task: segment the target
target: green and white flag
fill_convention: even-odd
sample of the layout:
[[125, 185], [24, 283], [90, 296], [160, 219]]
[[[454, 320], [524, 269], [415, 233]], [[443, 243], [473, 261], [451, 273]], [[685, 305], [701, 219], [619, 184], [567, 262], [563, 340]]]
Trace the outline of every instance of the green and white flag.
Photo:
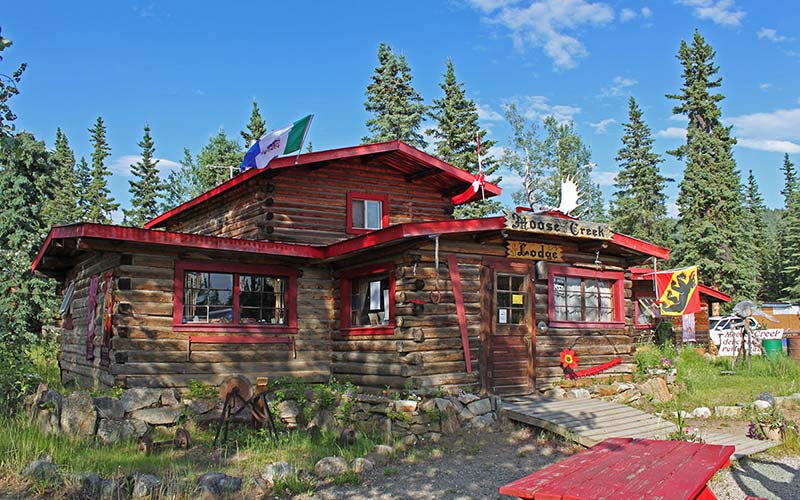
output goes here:
[[254, 143], [247, 152], [240, 166], [240, 170], [244, 171], [250, 168], [265, 168], [274, 157], [300, 151], [314, 115], [309, 115], [284, 128], [267, 133]]

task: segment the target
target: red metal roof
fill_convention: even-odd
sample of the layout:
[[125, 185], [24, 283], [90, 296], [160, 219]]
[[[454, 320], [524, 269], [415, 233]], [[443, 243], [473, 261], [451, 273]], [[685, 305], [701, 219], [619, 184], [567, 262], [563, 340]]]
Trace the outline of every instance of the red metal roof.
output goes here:
[[[266, 172], [303, 165], [370, 155], [381, 155], [381, 160], [385, 165], [407, 174], [417, 173], [428, 169], [439, 170], [433, 174], [425, 177], [425, 182], [438, 188], [450, 190], [455, 189], [465, 190], [475, 180], [473, 175], [400, 141], [396, 140], [388, 142], [362, 145], [276, 158], [264, 169], [251, 169], [168, 211], [145, 224], [145, 229], [161, 227], [170, 219], [206, 201], [240, 185], [245, 183], [250, 179]], [[500, 195], [503, 189], [486, 181], [484, 188], [486, 197]], [[474, 201], [482, 196], [477, 192], [469, 201]]]

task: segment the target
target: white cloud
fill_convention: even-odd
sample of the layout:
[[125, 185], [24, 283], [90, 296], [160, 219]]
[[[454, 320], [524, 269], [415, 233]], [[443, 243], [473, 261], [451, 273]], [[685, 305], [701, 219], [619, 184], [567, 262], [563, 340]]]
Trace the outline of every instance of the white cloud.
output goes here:
[[680, 114], [672, 114], [668, 119], [671, 121], [675, 121], [679, 122], [688, 123], [688, 119], [686, 115]]
[[593, 128], [597, 134], [606, 134], [607, 130], [610, 125], [616, 123], [616, 120], [612, 118], [608, 118], [595, 123], [589, 123], [589, 126]]
[[623, 8], [620, 13], [620, 19], [623, 23], [634, 19], [640, 16], [643, 18], [648, 18], [652, 16], [652, 10], [647, 7], [643, 7], [637, 12], [636, 10], [628, 8]]
[[521, 50], [527, 47], [541, 48], [557, 69], [576, 67], [576, 59], [587, 54], [585, 46], [572, 33], [587, 25], [603, 26], [613, 21], [615, 11], [605, 3], [582, 0], [550, 0], [526, 1], [527, 6], [518, 6], [511, 2], [499, 0], [469, 0], [472, 5], [479, 10], [491, 14], [487, 21], [507, 27], [511, 32], [515, 47]]
[[[112, 158], [112, 161], [107, 166], [112, 173], [120, 174], [125, 177], [132, 177], [131, 166], [142, 159], [140, 155], [124, 155], [118, 157]], [[179, 163], [166, 159], [157, 159], [158, 163], [157, 164], [160, 177], [165, 177], [172, 171], [177, 169], [181, 166]]]
[[774, 86], [770, 83], [762, 83], [758, 85], [761, 90], [767, 90], [773, 87]]
[[640, 12], [641, 12], [642, 17], [646, 18], [650, 18], [652, 15], [652, 11], [651, 9], [647, 7], [643, 7]]
[[737, 138], [739, 146], [747, 148], [765, 151], [795, 153], [800, 152], [800, 146], [795, 142], [800, 140], [800, 107], [791, 109], [781, 109], [771, 112], [760, 112], [732, 117], [725, 121], [734, 125], [734, 134]]
[[797, 144], [790, 141], [782, 140], [756, 139], [740, 138], [737, 141], [737, 145], [750, 149], [772, 152], [789, 153], [793, 154], [800, 153], [800, 145]]
[[763, 27], [757, 32], [757, 36], [759, 40], [767, 40], [776, 43], [793, 40], [793, 38], [781, 35], [779, 35], [775, 29], [772, 29]]
[[615, 76], [609, 86], [602, 90], [601, 95], [604, 97], [618, 97], [627, 94], [626, 89], [637, 84], [637, 80], [632, 79], [621, 76]]
[[660, 138], [677, 139], [682, 139], [686, 137], [686, 129], [679, 127], [668, 127], [668, 128], [658, 131], [655, 135]]
[[679, 216], [679, 210], [676, 203], [674, 202], [668, 202], [666, 205], [668, 218], [669, 217], [676, 218]]
[[616, 182], [616, 177], [618, 172], [599, 171], [591, 172], [591, 180], [595, 183], [601, 186], [614, 186]]
[[734, 0], [677, 0], [677, 3], [686, 6], [693, 8], [695, 16], [704, 20], [709, 20], [717, 24], [725, 26], [740, 26], [742, 20], [746, 15], [745, 11], [737, 7]]
[[506, 172], [508, 173], [503, 173], [502, 180], [500, 183], [501, 187], [505, 190], [514, 191], [521, 189], [523, 185], [523, 178], [518, 173], [511, 171]]
[[476, 106], [479, 119], [487, 121], [502, 121], [503, 117], [500, 113], [491, 108], [491, 106], [484, 104], [477, 103]]
[[574, 116], [581, 112], [581, 108], [568, 105], [550, 105], [547, 97], [543, 96], [523, 96], [525, 97], [512, 99], [511, 102], [516, 103], [522, 116], [530, 120], [536, 121], [547, 116], [553, 116], [559, 123], [574, 122]]

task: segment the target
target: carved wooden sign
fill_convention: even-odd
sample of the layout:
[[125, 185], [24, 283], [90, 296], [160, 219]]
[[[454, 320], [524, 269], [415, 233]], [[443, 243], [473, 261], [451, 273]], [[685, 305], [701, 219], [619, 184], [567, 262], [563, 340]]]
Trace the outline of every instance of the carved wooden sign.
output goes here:
[[530, 242], [509, 240], [507, 243], [507, 257], [512, 258], [554, 262], [563, 262], [563, 249], [559, 246]]
[[610, 240], [612, 236], [611, 228], [606, 224], [588, 221], [576, 220], [531, 213], [506, 212], [506, 219], [505, 228], [511, 230], [579, 238]]

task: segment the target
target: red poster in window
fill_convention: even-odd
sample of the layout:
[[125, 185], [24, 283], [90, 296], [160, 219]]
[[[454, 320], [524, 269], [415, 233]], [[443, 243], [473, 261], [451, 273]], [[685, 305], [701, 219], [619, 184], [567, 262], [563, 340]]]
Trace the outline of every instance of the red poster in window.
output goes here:
[[698, 288], [697, 265], [687, 268], [660, 272], [656, 273], [656, 282], [659, 295], [658, 303], [661, 315], [666, 316], [680, 316], [686, 314], [691, 314], [699, 312], [701, 308]]

